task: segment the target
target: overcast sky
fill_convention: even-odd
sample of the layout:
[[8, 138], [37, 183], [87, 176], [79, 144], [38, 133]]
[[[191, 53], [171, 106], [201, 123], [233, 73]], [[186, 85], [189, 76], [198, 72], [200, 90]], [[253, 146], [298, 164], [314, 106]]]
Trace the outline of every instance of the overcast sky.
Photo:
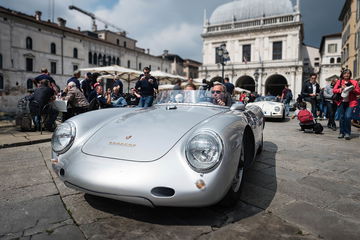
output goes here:
[[[217, 6], [232, 0], [0, 0], [0, 5], [9, 8], [31, 15], [37, 10], [42, 11], [43, 15], [42, 19], [51, 19], [51, 15], [49, 9], [49, 2], [55, 1], [55, 20], [59, 17], [64, 17], [67, 21], [67, 25], [74, 28], [81, 27], [82, 30], [91, 30], [91, 19], [87, 16], [76, 11], [67, 9], [69, 5], [75, 5], [87, 11], [92, 12], [97, 16], [122, 28], [128, 32], [128, 36], [138, 40], [138, 46], [144, 48], [150, 48], [151, 53], [155, 55], [159, 55], [166, 49], [173, 53], [180, 55], [183, 58], [190, 58], [195, 60], [202, 61], [201, 50], [202, 52], [202, 40], [200, 36], [203, 24], [204, 9], [206, 9], [208, 18]], [[341, 10], [345, 0], [301, 0], [301, 5], [302, 21], [304, 22], [305, 44], [313, 46], [319, 47], [321, 39], [323, 35], [341, 32], [341, 25], [338, 19]], [[97, 21], [98, 29], [102, 29], [103, 25]]]

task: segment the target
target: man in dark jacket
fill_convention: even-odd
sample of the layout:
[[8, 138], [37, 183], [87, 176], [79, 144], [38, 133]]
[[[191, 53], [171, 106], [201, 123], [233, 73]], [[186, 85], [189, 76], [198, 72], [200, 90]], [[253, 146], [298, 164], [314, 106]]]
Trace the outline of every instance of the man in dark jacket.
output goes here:
[[311, 111], [314, 117], [318, 116], [317, 115], [317, 96], [319, 96], [320, 91], [320, 87], [318, 83], [316, 82], [317, 78], [317, 75], [314, 73], [310, 75], [310, 80], [307, 82], [305, 84], [302, 90], [303, 101], [310, 102], [311, 106]]
[[155, 90], [156, 92], [158, 89], [158, 84], [156, 78], [150, 75], [150, 71], [151, 71], [149, 67], [145, 67], [143, 70], [143, 74], [140, 75], [139, 79], [136, 84], [135, 89], [140, 92], [141, 97], [139, 103], [139, 107], [151, 107], [154, 99]]
[[69, 82], [73, 82], [75, 83], [77, 88], [81, 90], [80, 81], [78, 79], [80, 76], [80, 72], [81, 71], [78, 70], [74, 71], [73, 76], [73, 77], [67, 80], [67, 84], [71, 83]]
[[85, 76], [85, 78], [81, 83], [82, 92], [83, 92], [85, 97], [86, 97], [87, 100], [89, 100], [89, 96], [92, 90], [91, 81], [92, 81], [91, 77], [92, 79], [92, 75], [89, 71]]
[[33, 117], [33, 119], [36, 129], [40, 129], [41, 119], [41, 115], [44, 114], [48, 114], [47, 121], [45, 124], [46, 129], [50, 131], [54, 131], [55, 128], [54, 123], [57, 117], [58, 113], [58, 111], [57, 111], [47, 104], [51, 102], [51, 101], [55, 99], [55, 91], [48, 86], [48, 80], [44, 79], [39, 82], [40, 86], [34, 91], [33, 95], [29, 98], [30, 101], [29, 106], [31, 114]]

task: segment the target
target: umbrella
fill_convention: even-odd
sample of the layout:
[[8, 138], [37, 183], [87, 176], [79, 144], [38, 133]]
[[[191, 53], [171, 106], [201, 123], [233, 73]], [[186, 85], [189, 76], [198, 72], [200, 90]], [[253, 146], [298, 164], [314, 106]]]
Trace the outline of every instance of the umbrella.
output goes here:
[[250, 93], [252, 92], [250, 91], [249, 90], [238, 87], [235, 87], [234, 91], [237, 93], [245, 92]]
[[164, 85], [159, 85], [159, 91], [164, 90], [172, 90], [173, 89], [175, 85], [169, 84], [162, 84]]
[[133, 80], [138, 78], [142, 72], [135, 70], [123, 67], [117, 65], [114, 65], [110, 66], [101, 67], [89, 68], [84, 68], [79, 70], [82, 71], [93, 72], [97, 72], [110, 73], [116, 75], [116, 77], [117, 77], [126, 81], [127, 81], [128, 87], [128, 93], [130, 90], [130, 82]]
[[179, 75], [175, 75], [168, 73], [160, 71], [156, 70], [158, 71], [153, 71], [152, 70], [151, 75], [157, 78], [159, 82], [162, 80], [172, 82], [178, 79], [185, 81], [187, 79], [184, 77]]

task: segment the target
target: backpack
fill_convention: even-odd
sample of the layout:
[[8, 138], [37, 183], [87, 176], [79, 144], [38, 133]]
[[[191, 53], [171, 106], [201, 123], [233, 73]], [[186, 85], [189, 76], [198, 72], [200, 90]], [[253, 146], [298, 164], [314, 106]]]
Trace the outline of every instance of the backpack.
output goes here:
[[306, 109], [302, 109], [304, 110], [300, 110], [297, 116], [297, 117], [301, 124], [302, 123], [309, 123], [313, 121], [314, 119], [314, 118], [311, 112]]

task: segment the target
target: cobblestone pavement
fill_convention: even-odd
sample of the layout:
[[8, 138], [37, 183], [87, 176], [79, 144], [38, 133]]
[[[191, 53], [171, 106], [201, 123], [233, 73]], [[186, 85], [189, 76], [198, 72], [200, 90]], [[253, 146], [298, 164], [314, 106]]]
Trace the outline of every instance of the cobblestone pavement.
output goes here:
[[0, 192], [0, 239], [177, 239], [360, 239], [360, 161], [359, 154], [360, 132], [353, 128], [353, 139], [349, 141], [336, 139], [338, 133], [325, 128], [322, 135], [299, 132], [296, 120], [283, 122], [274, 121], [266, 122], [264, 137], [264, 150], [246, 176], [247, 181], [244, 185], [241, 200], [233, 209], [216, 206], [205, 208], [148, 208], [80, 193], [65, 187], [58, 179], [51, 169], [50, 162], [50, 143], [45, 143], [27, 146], [0, 149]]

